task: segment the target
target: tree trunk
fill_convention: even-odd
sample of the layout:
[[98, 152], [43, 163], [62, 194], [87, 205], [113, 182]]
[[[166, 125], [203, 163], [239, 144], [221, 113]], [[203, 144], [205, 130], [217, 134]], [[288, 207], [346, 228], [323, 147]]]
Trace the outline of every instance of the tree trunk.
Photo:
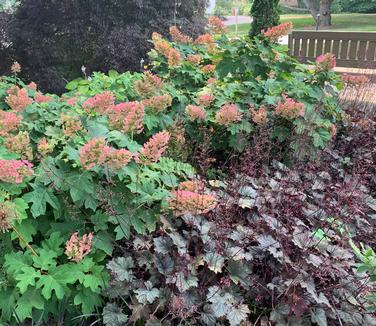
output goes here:
[[320, 3], [320, 21], [319, 26], [322, 27], [328, 27], [332, 25], [331, 20], [331, 10], [332, 0], [321, 0]]
[[317, 24], [317, 18], [319, 14], [320, 16], [319, 23], [319, 27], [327, 27], [331, 26], [331, 7], [333, 0], [303, 0], [307, 8], [311, 13]]

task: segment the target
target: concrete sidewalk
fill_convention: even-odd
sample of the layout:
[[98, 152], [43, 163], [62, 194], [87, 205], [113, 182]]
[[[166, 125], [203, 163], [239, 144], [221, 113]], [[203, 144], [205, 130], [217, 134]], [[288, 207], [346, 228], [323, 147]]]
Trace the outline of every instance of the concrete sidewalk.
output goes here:
[[[238, 16], [238, 24], [252, 23], [252, 18], [249, 16]], [[225, 18], [225, 25], [228, 26], [235, 25], [236, 23], [236, 16], [228, 16], [226, 17]]]

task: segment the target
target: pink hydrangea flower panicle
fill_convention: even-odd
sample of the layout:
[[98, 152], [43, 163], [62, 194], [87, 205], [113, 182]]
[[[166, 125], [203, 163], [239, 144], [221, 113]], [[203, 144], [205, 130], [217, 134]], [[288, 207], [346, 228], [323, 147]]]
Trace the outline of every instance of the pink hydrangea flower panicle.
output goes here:
[[25, 178], [33, 176], [34, 172], [33, 169], [33, 165], [29, 162], [25, 160], [0, 160], [0, 181], [7, 183], [19, 184], [23, 182]]
[[86, 234], [84, 234], [81, 238], [79, 237], [77, 232], [76, 232], [72, 234], [70, 239], [66, 242], [66, 248], [65, 253], [69, 259], [73, 261], [78, 263], [82, 261], [84, 257], [88, 255], [91, 251], [91, 250], [93, 235], [92, 233]]
[[190, 105], [188, 105], [185, 111], [187, 115], [191, 121], [205, 120], [207, 115], [205, 110], [202, 108], [198, 106]]
[[336, 66], [336, 58], [334, 54], [330, 53], [325, 53], [327, 54], [320, 55], [316, 60], [316, 69], [319, 71], [328, 71], [334, 69]]
[[105, 139], [101, 138], [93, 138], [84, 145], [80, 150], [80, 161], [84, 169], [90, 170], [97, 166], [103, 165], [106, 161], [107, 158], [111, 151], [111, 148], [107, 144]]
[[293, 27], [293, 26], [292, 22], [286, 22], [281, 24], [270, 28], [263, 32], [263, 35], [273, 41], [276, 42], [282, 37], [288, 34]]
[[96, 95], [87, 99], [82, 105], [83, 109], [88, 113], [95, 112], [99, 114], [104, 114], [111, 110], [112, 108], [115, 103], [115, 98], [114, 94], [110, 91], [106, 91], [104, 92]]
[[19, 87], [16, 86], [12, 87], [8, 90], [8, 95], [5, 100], [5, 101], [9, 106], [11, 109], [17, 112], [20, 112], [33, 103], [33, 101], [28, 95], [28, 91], [26, 88], [20, 89]]
[[171, 196], [168, 201], [168, 207], [173, 211], [176, 216], [179, 216], [190, 213], [191, 214], [205, 214], [209, 212], [215, 208], [217, 204], [217, 198], [211, 194], [204, 194], [205, 184], [200, 181], [188, 181], [180, 184], [179, 185], [178, 189], [171, 192]]
[[305, 105], [293, 99], [288, 97], [284, 94], [283, 96], [282, 94], [283, 100], [279, 101], [275, 110], [275, 114], [284, 118], [289, 119], [295, 119], [304, 115], [305, 113]]
[[224, 126], [228, 126], [233, 123], [240, 121], [242, 118], [242, 114], [236, 104], [224, 104], [221, 108], [216, 114], [216, 120], [218, 124]]
[[170, 139], [170, 135], [167, 131], [163, 131], [156, 134], [144, 144], [143, 148], [137, 153], [135, 155], [136, 162], [141, 163], [147, 165], [158, 162], [166, 150]]

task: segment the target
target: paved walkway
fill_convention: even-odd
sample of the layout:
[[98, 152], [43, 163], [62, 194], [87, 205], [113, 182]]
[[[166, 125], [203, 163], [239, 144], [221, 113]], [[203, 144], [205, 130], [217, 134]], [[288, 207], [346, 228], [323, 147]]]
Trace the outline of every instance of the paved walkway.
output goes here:
[[[252, 22], [252, 18], [249, 16], [238, 16], [238, 24], [250, 23]], [[227, 16], [225, 21], [225, 25], [228, 26], [235, 25], [236, 23], [236, 16]]]
[[[252, 21], [252, 17], [248, 16], [238, 16], [238, 24], [251, 23]], [[228, 16], [225, 21], [225, 25], [228, 26], [236, 25], [236, 16]], [[280, 39], [280, 44], [287, 45], [288, 43], [288, 36], [286, 36]]]

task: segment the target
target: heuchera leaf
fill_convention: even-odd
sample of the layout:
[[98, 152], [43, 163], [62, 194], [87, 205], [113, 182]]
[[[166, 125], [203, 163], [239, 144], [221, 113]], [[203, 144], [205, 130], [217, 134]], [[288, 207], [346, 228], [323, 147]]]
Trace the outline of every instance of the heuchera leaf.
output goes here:
[[207, 263], [210, 270], [217, 274], [221, 272], [225, 262], [224, 257], [223, 257], [217, 253], [207, 253], [206, 255], [205, 253], [204, 259]]
[[160, 292], [158, 289], [154, 288], [153, 287], [152, 283], [150, 281], [146, 281], [148, 282], [145, 282], [145, 289], [138, 289], [134, 291], [136, 293], [136, 297], [140, 303], [145, 304], [152, 304], [158, 297], [159, 299]]
[[180, 292], [184, 292], [191, 288], [192, 287], [197, 287], [198, 285], [198, 278], [196, 277], [197, 276], [189, 275], [186, 277], [183, 272], [179, 272], [176, 276], [176, 285]]
[[103, 321], [106, 326], [122, 326], [126, 324], [128, 320], [128, 316], [123, 313], [121, 308], [119, 308], [116, 304], [110, 303], [109, 303], [104, 307], [103, 312]]
[[227, 316], [227, 318], [229, 321], [231, 326], [235, 326], [240, 325], [241, 322], [247, 320], [248, 315], [250, 312], [248, 306], [244, 304], [241, 304], [241, 305], [233, 307], [229, 312]]
[[134, 266], [134, 262], [132, 258], [130, 257], [120, 257], [110, 261], [107, 265], [107, 267], [114, 275], [117, 281], [127, 281], [129, 282], [132, 281], [133, 277], [133, 273], [132, 269]]

